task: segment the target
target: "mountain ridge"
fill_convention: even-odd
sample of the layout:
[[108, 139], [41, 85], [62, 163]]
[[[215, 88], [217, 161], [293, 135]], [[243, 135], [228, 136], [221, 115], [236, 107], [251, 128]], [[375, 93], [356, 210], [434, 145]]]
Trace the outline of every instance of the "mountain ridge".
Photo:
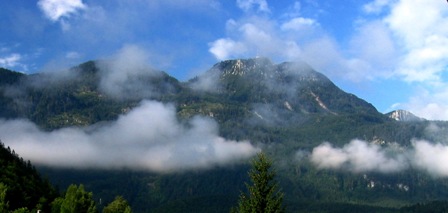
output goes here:
[[[271, 155], [276, 165], [288, 205], [295, 207], [293, 211], [299, 211], [298, 203], [354, 203], [363, 205], [395, 207], [427, 199], [437, 199], [445, 196], [441, 189], [448, 189], [448, 184], [431, 180], [429, 175], [404, 171], [391, 176], [377, 172], [351, 173], [341, 170], [324, 170], [316, 168], [307, 158], [315, 148], [325, 142], [337, 147], [346, 147], [354, 139], [361, 139], [371, 146], [386, 146], [397, 144], [401, 147], [409, 147], [414, 138], [433, 140], [446, 138], [441, 134], [447, 125], [442, 122], [437, 123], [432, 132], [428, 131], [428, 122], [396, 122], [385, 114], [379, 113], [372, 104], [340, 89], [329, 79], [305, 64], [283, 63], [275, 64], [265, 58], [231, 60], [218, 62], [202, 75], [185, 82], [180, 82], [167, 74], [156, 74], [124, 67], [117, 70], [112, 66], [103, 66], [94, 60], [79, 65], [70, 70], [81, 75], [66, 75], [48, 80], [42, 79], [46, 75], [38, 74], [28, 76], [26, 81], [20, 80], [12, 84], [0, 84], [0, 101], [5, 104], [0, 105], [0, 116], [7, 115], [9, 119], [25, 118], [35, 123], [46, 132], [57, 131], [62, 128], [93, 129], [110, 125], [118, 119], [130, 114], [146, 99], [171, 106], [176, 119], [187, 128], [196, 124], [190, 122], [198, 117], [213, 120], [216, 124], [216, 131], [220, 138], [237, 141], [247, 141], [262, 148]], [[209, 208], [228, 213], [226, 208], [232, 206], [247, 171], [246, 164], [237, 164], [226, 168], [216, 167], [206, 170], [161, 174], [149, 171], [131, 172], [92, 170], [78, 170], [47, 168], [41, 170], [54, 181], [82, 181], [94, 191], [101, 191], [96, 196], [109, 199], [115, 193], [124, 194], [138, 212], [148, 212], [165, 207], [181, 205], [184, 201], [200, 206], [201, 198], [212, 197], [223, 203]], [[437, 130], [440, 138], [432, 133]], [[16, 93], [8, 93], [13, 87]], [[423, 191], [414, 190], [418, 188], [428, 189]], [[116, 79], [111, 73], [122, 77]], [[114, 183], [125, 183], [117, 187]], [[117, 96], [114, 91], [125, 96]], [[377, 200], [380, 195], [382, 200]]]

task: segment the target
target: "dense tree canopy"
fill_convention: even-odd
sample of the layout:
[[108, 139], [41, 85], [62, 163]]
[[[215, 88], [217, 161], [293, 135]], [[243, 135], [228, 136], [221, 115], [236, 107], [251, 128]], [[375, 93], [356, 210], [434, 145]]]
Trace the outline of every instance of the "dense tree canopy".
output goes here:
[[114, 201], [113, 201], [109, 204], [103, 209], [103, 213], [130, 213], [132, 212], [131, 208], [126, 200], [121, 196], [117, 196]]
[[3, 194], [3, 199], [6, 205], [2, 207], [8, 207], [10, 211], [25, 207], [31, 210], [34, 209], [49, 210], [49, 202], [58, 196], [56, 191], [47, 180], [43, 179], [29, 161], [25, 161], [21, 158], [12, 150], [4, 147], [0, 140], [0, 182], [2, 186], [0, 190]]
[[95, 203], [93, 199], [93, 192], [86, 192], [82, 184], [78, 186], [73, 184], [68, 187], [68, 188], [66, 193], [64, 197], [55, 199], [52, 204], [52, 213], [76, 213], [81, 212], [90, 213], [94, 213], [98, 212]]

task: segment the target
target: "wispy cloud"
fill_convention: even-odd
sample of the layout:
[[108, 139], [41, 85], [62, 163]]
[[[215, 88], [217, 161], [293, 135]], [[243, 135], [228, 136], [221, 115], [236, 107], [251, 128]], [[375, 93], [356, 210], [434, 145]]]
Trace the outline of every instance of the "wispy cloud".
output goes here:
[[259, 150], [247, 141], [237, 141], [227, 140], [219, 136], [217, 124], [212, 120], [202, 117], [195, 117], [189, 120], [186, 125], [177, 120], [174, 106], [152, 101], [143, 101], [140, 105], [128, 113], [119, 117], [117, 121], [99, 126], [93, 126], [85, 128], [79, 128], [73, 127], [60, 129], [49, 132], [42, 131], [34, 124], [26, 120], [0, 120], [0, 134], [3, 142], [25, 158], [37, 164], [59, 167], [115, 169], [124, 168], [162, 172], [204, 168], [231, 163], [251, 156]]
[[154, 97], [155, 94], [150, 83], [148, 82], [148, 78], [160, 77], [162, 73], [151, 67], [150, 63], [151, 61], [149, 52], [135, 45], [126, 45], [114, 55], [104, 60], [99, 61], [98, 64], [100, 71], [100, 82], [99, 84], [100, 90], [111, 97], [120, 99], [133, 98], [145, 98]]
[[393, 2], [390, 0], [375, 0], [368, 3], [363, 6], [363, 8], [364, 12], [369, 13], [377, 14], [383, 11], [384, 9], [385, 8]]
[[237, 0], [237, 6], [242, 10], [246, 12], [249, 12], [255, 9], [256, 12], [270, 12], [270, 10], [268, 4], [266, 0]]
[[8, 67], [6, 68], [14, 67], [20, 64], [19, 63], [19, 62], [21, 59], [22, 58], [20, 54], [16, 53], [15, 53], [2, 57], [0, 57], [0, 67]]

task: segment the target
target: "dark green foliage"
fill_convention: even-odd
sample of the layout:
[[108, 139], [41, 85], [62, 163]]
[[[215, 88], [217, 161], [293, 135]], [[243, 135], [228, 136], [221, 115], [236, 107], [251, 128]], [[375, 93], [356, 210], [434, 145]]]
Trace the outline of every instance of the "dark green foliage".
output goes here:
[[421, 203], [406, 207], [404, 207], [400, 209], [400, 213], [444, 213], [448, 212], [448, 201], [444, 200], [446, 201], [435, 201], [423, 204], [421, 204]]
[[[100, 89], [100, 76], [102, 73], [97, 66], [96, 62], [90, 61], [71, 69], [60, 77], [51, 74], [43, 73], [28, 75], [21, 74], [19, 80], [14, 71], [0, 70], [0, 76], [12, 76], [4, 79], [0, 78], [0, 117], [7, 118], [24, 117], [29, 119], [45, 129], [50, 130], [63, 127], [72, 126], [86, 126], [97, 122], [114, 120], [121, 114], [136, 106], [142, 99], [149, 98], [164, 101], [173, 101], [172, 97], [181, 91], [180, 83], [174, 78], [163, 72], [159, 71], [153, 76], [148, 76], [137, 79], [142, 86], [137, 91], [129, 90], [126, 99], [118, 99], [114, 96], [109, 95]], [[143, 91], [148, 95], [139, 95]]]
[[57, 195], [57, 193], [47, 180], [42, 179], [36, 170], [29, 161], [27, 163], [13, 151], [6, 147], [0, 142], [0, 181], [7, 189], [5, 199], [9, 206], [9, 209], [12, 210], [24, 207], [30, 209], [34, 209], [38, 208], [42, 210], [48, 210], [49, 212], [48, 200], [53, 200]]
[[246, 173], [248, 169], [248, 165], [244, 165], [231, 168], [219, 168], [201, 171], [193, 171], [161, 175], [147, 172], [142, 172], [122, 170], [118, 171], [57, 169], [41, 168], [42, 173], [48, 174], [52, 178], [52, 182], [62, 188], [68, 187], [71, 183], [76, 182], [87, 183], [85, 186], [94, 192], [94, 197], [97, 202], [101, 199], [104, 204], [112, 202], [117, 195], [122, 195], [132, 207], [133, 212], [228, 212], [230, 208], [237, 202], [239, 190], [244, 187], [244, 182], [248, 181]]
[[130, 213], [132, 212], [131, 208], [126, 200], [121, 196], [117, 196], [114, 201], [113, 201], [106, 206], [103, 210], [103, 213]]
[[252, 162], [252, 168], [249, 172], [249, 175], [252, 182], [250, 185], [246, 184], [249, 194], [241, 193], [239, 204], [236, 212], [245, 213], [278, 213], [286, 211], [282, 205], [283, 199], [283, 193], [279, 192], [277, 183], [274, 178], [275, 178], [276, 174], [272, 169], [272, 161], [263, 153], [259, 153], [256, 158]]
[[14, 90], [10, 87], [13, 87], [13, 85], [17, 85], [20, 81], [25, 75], [21, 73], [16, 72], [1, 68], [0, 69], [0, 118], [13, 118], [19, 116], [17, 109], [16, 103], [14, 103], [14, 101], [12, 97], [5, 95], [5, 94], [10, 92]]
[[0, 182], [0, 213], [3, 213], [8, 212], [9, 207], [9, 203], [6, 199], [7, 186]]
[[0, 86], [5, 85], [11, 85], [16, 83], [24, 76], [26, 76], [22, 73], [16, 72], [2, 68], [0, 68]]
[[96, 205], [94, 201], [92, 192], [86, 192], [82, 184], [78, 186], [71, 184], [68, 188], [63, 198], [58, 198], [53, 201], [52, 206], [52, 212], [54, 213], [58, 212], [63, 213], [76, 213], [80, 212], [91, 213], [97, 213]]

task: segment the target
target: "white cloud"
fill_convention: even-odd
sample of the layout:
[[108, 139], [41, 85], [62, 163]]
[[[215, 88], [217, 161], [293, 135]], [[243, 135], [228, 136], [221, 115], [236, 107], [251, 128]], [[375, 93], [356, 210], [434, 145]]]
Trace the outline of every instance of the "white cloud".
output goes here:
[[395, 4], [391, 4], [391, 12], [384, 20], [388, 25], [396, 37], [397, 41], [403, 41], [399, 43], [402, 47], [404, 52], [403, 58], [397, 68], [397, 74], [405, 77], [406, 81], [438, 81], [441, 73], [446, 71], [446, 66], [448, 59], [448, 37], [448, 8], [445, 1], [402, 0]]
[[20, 54], [14, 53], [4, 57], [0, 57], [0, 66], [3, 67], [14, 67], [20, 64], [19, 62], [21, 59], [22, 58]]
[[336, 149], [329, 143], [324, 143], [313, 149], [310, 161], [313, 162], [318, 168], [325, 169], [335, 169], [340, 168], [347, 160], [348, 162], [348, 157], [346, 153], [344, 153], [344, 151], [340, 149]]
[[227, 29], [229, 37], [218, 39], [213, 42], [209, 43], [209, 52], [213, 54], [218, 60], [233, 58], [250, 57], [261, 56], [270, 57], [273, 59], [296, 60], [300, 53], [300, 49], [295, 39], [287, 38], [287, 32], [284, 35], [279, 25], [272, 20], [258, 17], [250, 17], [252, 18], [236, 21], [234, 19], [227, 21]]
[[237, 0], [237, 6], [244, 11], [247, 12], [251, 11], [254, 7], [255, 7], [258, 12], [270, 12], [270, 10], [266, 0]]
[[325, 169], [343, 169], [357, 173], [374, 171], [386, 173], [400, 171], [408, 167], [403, 155], [390, 155], [378, 145], [372, 144], [358, 140], [353, 140], [342, 148], [334, 148], [330, 143], [325, 143], [313, 149], [310, 159], [318, 168]]
[[77, 59], [81, 57], [81, 54], [75, 51], [70, 51], [72, 52], [67, 52], [65, 56], [66, 58], [71, 59]]
[[153, 101], [143, 101], [140, 105], [125, 115], [120, 116], [117, 121], [100, 126], [94, 126], [86, 128], [78, 128], [74, 127], [60, 129], [49, 132], [42, 131], [34, 124], [26, 120], [0, 120], [0, 134], [4, 143], [12, 148], [23, 157], [37, 164], [60, 167], [87, 168], [103, 168], [108, 169], [127, 168], [160, 172], [166, 172], [178, 170], [206, 168], [230, 163], [250, 157], [259, 150], [246, 141], [239, 142], [225, 139], [218, 135], [217, 124], [212, 120], [202, 117], [196, 117], [188, 121], [188, 125], [181, 124], [177, 119], [174, 107]]
[[363, 59], [355, 56], [351, 58], [344, 55], [341, 50], [336, 41], [329, 37], [324, 36], [311, 41], [303, 45], [302, 49], [301, 57], [315, 69], [327, 75], [332, 79], [336, 78], [349, 80], [354, 82], [358, 82], [366, 80], [370, 80], [377, 77], [377, 73], [373, 71], [372, 65]]
[[53, 21], [57, 21], [62, 17], [68, 17], [73, 14], [77, 13], [77, 11], [82, 10], [87, 8], [87, 6], [81, 1], [83, 0], [39, 0], [37, 4], [38, 4], [39, 7], [49, 19]]
[[287, 22], [282, 24], [280, 28], [283, 30], [293, 30], [298, 31], [307, 30], [308, 27], [314, 25], [318, 23], [315, 20], [307, 18], [299, 17], [291, 19]]
[[216, 59], [221, 60], [225, 60], [235, 56], [241, 55], [247, 51], [245, 46], [243, 43], [235, 41], [231, 39], [227, 38], [222, 38], [210, 43], [209, 44], [209, 51], [214, 55]]
[[271, 58], [275, 61], [291, 61], [302, 60], [308, 63], [314, 68], [332, 78], [346, 79], [357, 82], [383, 77], [390, 77], [393, 69], [394, 62], [397, 52], [391, 33], [385, 24], [380, 21], [364, 22], [358, 25], [358, 29], [349, 40], [350, 47], [340, 46], [338, 42], [324, 30], [318, 19], [303, 17], [300, 12], [301, 4], [297, 2], [279, 19], [271, 18], [264, 16], [256, 16], [244, 17], [239, 20], [229, 19], [226, 27], [228, 36], [209, 43], [209, 51], [219, 60], [231, 58], [263, 56]]
[[364, 12], [369, 13], [379, 13], [386, 7], [393, 2], [391, 1], [393, 0], [375, 0], [363, 6], [363, 8]]
[[410, 111], [414, 114], [420, 117], [430, 120], [448, 120], [448, 91], [446, 83], [440, 83], [436, 85], [424, 86], [425, 85], [415, 86], [418, 88], [411, 96], [407, 102], [394, 104], [392, 108], [395, 109], [405, 109]]
[[100, 90], [110, 96], [118, 99], [135, 98], [134, 96], [144, 98], [152, 97], [156, 95], [153, 91], [152, 86], [148, 83], [147, 78], [156, 77], [161, 75], [161, 73], [153, 69], [150, 64], [151, 60], [150, 54], [142, 48], [135, 45], [126, 45], [113, 56], [108, 59], [97, 62], [100, 70]]
[[337, 148], [328, 143], [324, 143], [314, 148], [310, 156], [310, 161], [321, 169], [339, 169], [357, 173], [362, 172], [381, 172], [385, 173], [398, 172], [411, 168], [424, 171], [436, 177], [448, 177], [448, 166], [446, 163], [448, 160], [448, 146], [440, 143], [434, 143], [422, 140], [418, 140], [411, 142], [412, 146], [408, 148], [403, 147], [396, 144], [391, 144], [386, 146], [382, 146], [358, 140], [354, 140], [340, 148]]
[[366, 22], [360, 25], [356, 30], [350, 41], [350, 50], [351, 54], [371, 65], [375, 67], [370, 70], [364, 70], [364, 75], [369, 75], [375, 78], [378, 77], [388, 77], [392, 75], [392, 72], [397, 63], [398, 57], [398, 51], [394, 40], [390, 31], [384, 23], [380, 21], [369, 21], [371, 22]]
[[413, 160], [413, 164], [418, 168], [427, 172], [435, 176], [448, 177], [448, 166], [446, 163], [448, 160], [448, 146], [440, 144], [436, 144], [430, 143], [426, 141], [415, 141], [413, 144], [415, 151]]
[[211, 71], [213, 72], [208, 72], [204, 73], [201, 75], [197, 76], [196, 81], [194, 82], [190, 85], [193, 90], [205, 92], [217, 92], [220, 88], [218, 81], [219, 83], [220, 72], [215, 72]]
[[53, 21], [57, 21], [62, 17], [67, 17], [75, 13], [79, 10], [86, 9], [87, 7], [83, 2], [82, 4], [82, 0], [38, 0], [40, 1], [36, 3], [42, 11], [47, 17], [48, 18]]

